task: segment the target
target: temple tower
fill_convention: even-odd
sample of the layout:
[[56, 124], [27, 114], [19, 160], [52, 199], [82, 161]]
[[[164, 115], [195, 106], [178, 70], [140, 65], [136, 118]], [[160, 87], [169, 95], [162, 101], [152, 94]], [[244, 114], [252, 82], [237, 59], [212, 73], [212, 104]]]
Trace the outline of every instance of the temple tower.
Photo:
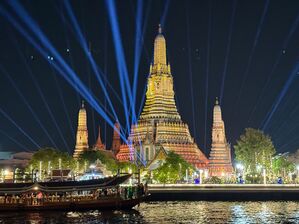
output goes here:
[[100, 126], [99, 125], [98, 137], [96, 143], [94, 147], [96, 150], [105, 150], [106, 148], [105, 144], [102, 143], [101, 136]]
[[88, 149], [89, 148], [88, 143], [88, 134], [87, 123], [87, 119], [86, 110], [84, 106], [84, 101], [82, 101], [82, 105], [78, 115], [78, 124], [76, 138], [76, 143], [74, 152], [73, 157], [77, 159], [83, 151]]
[[151, 147], [147, 148], [153, 153], [147, 153], [153, 157], [157, 150], [150, 150], [152, 148], [154, 149], [162, 146], [166, 150], [170, 150], [182, 156], [184, 159], [198, 168], [203, 168], [207, 167], [208, 160], [205, 156], [199, 149], [197, 145], [192, 138], [187, 124], [183, 123], [177, 109], [175, 102], [173, 83], [173, 77], [171, 73], [170, 65], [167, 61], [166, 48], [166, 41], [162, 32], [161, 26], [159, 26], [159, 30], [154, 42], [154, 59], [150, 67], [149, 75], [147, 83], [146, 101], [142, 112], [137, 123], [137, 124], [132, 125], [130, 134], [127, 141], [132, 145], [126, 147], [122, 146], [119, 153], [117, 154], [117, 158], [122, 161], [130, 160], [138, 158], [138, 149], [141, 149], [140, 145], [148, 144], [148, 136], [151, 136]]
[[210, 153], [209, 164], [209, 168], [210, 176], [215, 176], [222, 177], [230, 175], [233, 173], [233, 168], [231, 158], [231, 150], [229, 144], [228, 144], [226, 139], [224, 122], [222, 118], [222, 114], [220, 105], [219, 104], [217, 97], [213, 112], [213, 116], [212, 139], [212, 145]]
[[113, 137], [111, 150], [114, 154], [115, 155], [119, 152], [121, 144], [120, 133], [119, 135], [120, 131], [120, 125], [117, 121], [114, 125], [114, 128]]

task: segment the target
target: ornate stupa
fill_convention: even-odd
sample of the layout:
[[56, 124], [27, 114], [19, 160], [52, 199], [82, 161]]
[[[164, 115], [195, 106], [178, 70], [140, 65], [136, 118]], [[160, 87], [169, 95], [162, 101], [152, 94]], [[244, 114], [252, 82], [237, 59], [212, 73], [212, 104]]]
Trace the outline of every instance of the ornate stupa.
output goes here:
[[95, 145], [94, 146], [95, 149], [98, 150], [106, 150], [106, 148], [105, 144], [102, 143], [101, 134], [100, 127], [99, 125], [98, 137]]
[[120, 125], [117, 121], [114, 125], [114, 130], [113, 134], [112, 145], [111, 150], [114, 154], [115, 156], [120, 150], [121, 143], [120, 134]]
[[128, 138], [128, 144], [132, 144], [129, 146], [122, 146], [116, 157], [120, 160], [130, 160], [135, 159], [139, 156], [134, 149], [141, 148], [140, 145], [146, 141], [147, 143], [151, 142], [155, 147], [148, 148], [149, 152], [146, 151], [142, 154], [147, 154], [152, 158], [157, 151], [157, 148], [162, 146], [166, 151], [171, 150], [180, 155], [187, 161], [199, 168], [203, 168], [207, 166], [208, 160], [204, 154], [199, 149], [193, 138], [192, 138], [187, 124], [183, 123], [177, 109], [174, 98], [173, 79], [171, 72], [170, 64], [167, 63], [166, 48], [166, 42], [162, 32], [161, 26], [159, 26], [159, 31], [154, 43], [154, 60], [150, 67], [150, 73], [147, 84], [146, 101], [142, 112], [137, 124], [132, 125], [130, 134]]
[[210, 153], [209, 164], [209, 170], [210, 176], [215, 176], [222, 177], [230, 175], [233, 173], [233, 168], [231, 158], [231, 150], [230, 146], [227, 142], [225, 133], [225, 129], [224, 122], [222, 119], [222, 115], [221, 108], [219, 104], [218, 100], [216, 97], [216, 102], [214, 107], [213, 116], [212, 139], [212, 145]]
[[84, 101], [82, 101], [82, 105], [78, 115], [78, 125], [76, 137], [76, 143], [74, 152], [73, 156], [74, 158], [78, 158], [83, 151], [88, 149], [89, 148], [88, 143], [88, 135], [87, 122], [87, 118], [86, 111], [84, 107]]

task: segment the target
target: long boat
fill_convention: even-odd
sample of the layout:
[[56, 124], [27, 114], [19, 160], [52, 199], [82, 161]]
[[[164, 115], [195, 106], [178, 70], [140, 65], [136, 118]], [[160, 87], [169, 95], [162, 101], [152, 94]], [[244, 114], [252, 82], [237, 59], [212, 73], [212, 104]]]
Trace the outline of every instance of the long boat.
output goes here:
[[144, 188], [142, 185], [134, 186], [122, 186], [120, 185], [129, 179], [132, 175], [127, 175], [123, 176], [117, 176], [94, 180], [78, 181], [52, 182], [20, 183], [0, 183], [0, 211], [33, 211], [56, 210], [74, 211], [81, 210], [103, 210], [107, 209], [111, 210], [122, 209], [130, 209], [137, 205], [146, 197]]

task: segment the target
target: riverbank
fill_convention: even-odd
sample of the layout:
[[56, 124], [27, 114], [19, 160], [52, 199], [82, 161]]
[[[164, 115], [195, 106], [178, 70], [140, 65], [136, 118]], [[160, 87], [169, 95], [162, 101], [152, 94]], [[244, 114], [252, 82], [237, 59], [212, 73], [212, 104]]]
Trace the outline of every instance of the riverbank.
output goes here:
[[281, 201], [292, 200], [299, 201], [299, 184], [287, 184], [283, 185], [273, 184], [269, 185], [257, 184], [199, 184], [160, 184], [158, 185], [149, 185], [148, 188], [150, 194], [149, 201], [169, 201], [186, 200], [195, 201], [199, 200], [210, 201], [255, 201], [260, 200], [265, 201], [274, 200]]

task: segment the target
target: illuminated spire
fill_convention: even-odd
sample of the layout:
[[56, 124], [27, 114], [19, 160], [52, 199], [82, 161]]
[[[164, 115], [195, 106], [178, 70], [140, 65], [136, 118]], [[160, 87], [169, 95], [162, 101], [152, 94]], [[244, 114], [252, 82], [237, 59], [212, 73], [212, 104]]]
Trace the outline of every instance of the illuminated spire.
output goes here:
[[82, 100], [81, 104], [81, 108], [84, 108], [84, 100]]
[[105, 150], [105, 146], [102, 142], [101, 137], [100, 125], [99, 127], [98, 136], [95, 147], [98, 149]]
[[216, 100], [213, 113], [213, 121], [216, 122], [223, 122], [222, 119], [222, 115], [221, 108], [219, 104], [218, 97], [216, 97]]
[[76, 143], [75, 150], [73, 156], [74, 158], [78, 158], [83, 151], [88, 149], [89, 148], [88, 143], [88, 136], [87, 121], [87, 117], [86, 110], [84, 107], [84, 101], [82, 101], [82, 104], [78, 114], [78, 122], [76, 138]]
[[159, 24], [158, 33], [161, 34], [162, 34], [162, 29], [161, 24]]
[[231, 150], [229, 145], [227, 142], [225, 132], [225, 127], [224, 122], [222, 119], [222, 115], [221, 108], [218, 101], [218, 98], [216, 98], [213, 114], [212, 138], [212, 145], [210, 153], [209, 170], [211, 176], [214, 176], [223, 177], [223, 175], [231, 175], [233, 171], [233, 169], [231, 161]]
[[219, 105], [218, 97], [216, 97], [216, 100], [215, 105]]
[[159, 64], [165, 65], [167, 64], [166, 57], [166, 42], [164, 37], [162, 33], [162, 29], [160, 23], [159, 25], [158, 34], [155, 39], [154, 46], [154, 65]]
[[111, 149], [114, 154], [116, 155], [119, 151], [121, 143], [120, 134], [119, 135], [120, 131], [120, 125], [117, 120], [116, 123], [114, 125], [114, 130], [113, 134], [112, 147]]

